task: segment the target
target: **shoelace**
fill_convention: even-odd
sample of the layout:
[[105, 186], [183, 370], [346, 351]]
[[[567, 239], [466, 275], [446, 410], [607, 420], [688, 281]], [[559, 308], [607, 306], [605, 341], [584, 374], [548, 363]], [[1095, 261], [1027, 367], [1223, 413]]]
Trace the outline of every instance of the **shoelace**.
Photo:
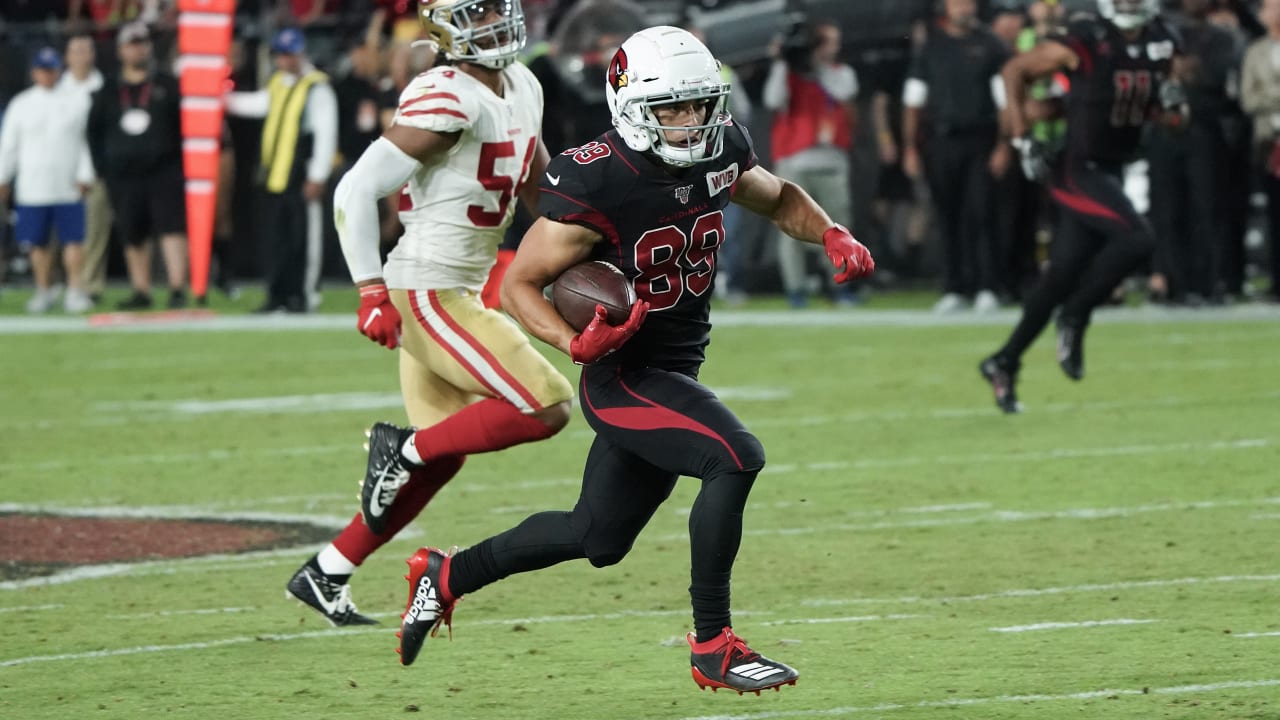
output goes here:
[[722, 678], [726, 676], [732, 660], [735, 656], [739, 656], [746, 661], [751, 661], [759, 658], [759, 654], [751, 650], [743, 639], [730, 632], [727, 646], [724, 650], [724, 658], [722, 662], [721, 673]]
[[359, 611], [351, 598], [351, 590], [350, 585], [343, 585], [339, 589], [335, 598], [335, 607], [338, 613], [342, 614], [345, 618]]
[[402, 467], [398, 466], [393, 458], [383, 468], [381, 472], [384, 482], [379, 486], [378, 503], [384, 507], [389, 506], [398, 492], [407, 482], [410, 476], [409, 472]]

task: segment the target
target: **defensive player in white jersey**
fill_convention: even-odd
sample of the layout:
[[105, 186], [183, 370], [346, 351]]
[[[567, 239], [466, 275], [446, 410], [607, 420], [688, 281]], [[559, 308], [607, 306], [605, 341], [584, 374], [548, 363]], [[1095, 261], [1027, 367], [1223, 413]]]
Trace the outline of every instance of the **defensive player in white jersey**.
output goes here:
[[[426, 33], [452, 63], [420, 74], [403, 92], [392, 126], [362, 154], [335, 191], [335, 220], [345, 258], [361, 298], [357, 327], [361, 333], [388, 348], [400, 348], [400, 386], [412, 430], [377, 422], [369, 431], [368, 462], [360, 512], [332, 543], [302, 566], [287, 583], [287, 592], [325, 615], [334, 625], [373, 624], [351, 601], [348, 580], [357, 567], [420, 512], [437, 491], [459, 471], [466, 456], [551, 437], [569, 421], [572, 393], [571, 383], [534, 349], [522, 331], [502, 313], [484, 308], [479, 297], [519, 197], [532, 211], [538, 203], [538, 182], [549, 156], [539, 137], [544, 97], [532, 72], [515, 61], [526, 40], [521, 0], [420, 0], [419, 15]], [[383, 267], [379, 253], [378, 201], [399, 191], [400, 217], [406, 230]]]

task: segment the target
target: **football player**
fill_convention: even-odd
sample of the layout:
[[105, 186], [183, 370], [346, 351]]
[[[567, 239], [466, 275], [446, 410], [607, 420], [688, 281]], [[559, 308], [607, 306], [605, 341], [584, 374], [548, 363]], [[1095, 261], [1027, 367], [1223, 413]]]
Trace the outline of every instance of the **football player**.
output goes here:
[[[672, 27], [651, 27], [628, 38], [611, 60], [606, 89], [615, 129], [552, 159], [542, 176], [541, 216], [525, 236], [502, 285], [503, 305], [528, 331], [582, 365], [579, 393], [584, 414], [596, 435], [586, 460], [580, 496], [574, 510], [536, 513], [515, 527], [451, 556], [435, 548], [422, 548], [410, 560], [410, 595], [401, 630], [401, 663], [413, 663], [425, 638], [450, 620], [456, 599], [512, 574], [584, 558], [597, 568], [619, 563], [681, 475], [701, 479], [701, 489], [690, 514], [691, 594], [695, 632], [689, 633], [693, 679], [701, 686], [755, 692], [796, 682], [796, 670], [753, 651], [734, 631], [730, 611], [730, 576], [741, 538], [744, 505], [765, 460], [762, 444], [698, 377], [710, 331], [709, 311], [719, 246], [726, 241], [722, 214], [730, 200], [770, 219], [789, 236], [824, 246], [841, 283], [870, 274], [875, 265], [868, 251], [797, 186], [759, 167], [747, 130], [732, 120], [725, 106], [730, 91], [711, 52], [688, 32]], [[585, 260], [604, 260], [618, 267], [634, 285], [638, 298], [628, 319], [617, 327], [606, 324], [604, 307], [597, 307], [595, 320], [578, 334], [544, 299], [544, 290], [566, 269]]]
[[[551, 437], [568, 422], [573, 387], [531, 344], [524, 333], [504, 315], [482, 306], [480, 295], [518, 197], [532, 210], [538, 203], [539, 186], [527, 179], [541, 175], [549, 156], [539, 137], [543, 105], [542, 89], [530, 71], [515, 61], [526, 40], [521, 0], [421, 0], [420, 17], [426, 33], [453, 64], [435, 67], [415, 78], [402, 93], [392, 126], [362, 154], [335, 191], [335, 220], [345, 259], [360, 295], [357, 330], [387, 348], [399, 348], [400, 386], [411, 429], [378, 422], [369, 431], [367, 470], [361, 493], [361, 511], [332, 543], [301, 567], [287, 584], [288, 592], [340, 625], [372, 623], [351, 602], [348, 581], [357, 566], [407, 524], [460, 469], [466, 456]], [[379, 253], [378, 200], [397, 192], [404, 234], [383, 266]]]
[[[1153, 251], [1154, 236], [1150, 226], [1124, 193], [1121, 167], [1135, 155], [1144, 125], [1161, 116], [1174, 122], [1185, 113], [1185, 95], [1173, 69], [1180, 42], [1160, 19], [1158, 0], [1098, 0], [1098, 15], [1076, 17], [1061, 36], [1052, 37], [1008, 62], [1002, 72], [1007, 94], [1006, 121], [1026, 174], [1046, 181], [1059, 216], [1048, 268], [1026, 300], [1020, 320], [1004, 346], [979, 364], [980, 372], [993, 389], [997, 406], [1007, 414], [1021, 411], [1015, 388], [1022, 356], [1057, 310], [1057, 359], [1062, 370], [1073, 381], [1084, 376], [1083, 342], [1093, 311]], [[1067, 131], [1063, 152], [1048, 158], [1043, 146], [1030, 137], [1025, 109], [1028, 83], [1058, 72], [1067, 73], [1071, 89], [1065, 103]]]

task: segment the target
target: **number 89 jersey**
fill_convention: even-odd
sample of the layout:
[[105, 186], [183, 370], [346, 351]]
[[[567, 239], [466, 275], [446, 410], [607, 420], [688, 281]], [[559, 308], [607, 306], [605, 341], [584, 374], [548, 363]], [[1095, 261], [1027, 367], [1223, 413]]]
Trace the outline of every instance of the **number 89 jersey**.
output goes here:
[[502, 98], [468, 74], [451, 67], [437, 67], [417, 76], [402, 93], [394, 124], [443, 133], [461, 133], [455, 145], [436, 162], [421, 167], [402, 190], [398, 215], [406, 230], [391, 254], [383, 271], [388, 287], [404, 289], [469, 288], [476, 291], [483, 289], [505, 231], [514, 216], [517, 189], [526, 178], [537, 144], [544, 102], [540, 85], [526, 66], [517, 63], [502, 70], [504, 89]]
[[1069, 74], [1070, 94], [1067, 101], [1067, 151], [1069, 159], [1090, 160], [1112, 165], [1127, 162], [1138, 149], [1143, 127], [1158, 104], [1161, 86], [1169, 75], [1172, 58], [1180, 52], [1180, 42], [1174, 32], [1159, 18], [1144, 25], [1133, 39], [1129, 39], [1112, 23], [1093, 16], [1083, 16], [1070, 24], [1064, 35], [1055, 39], [1071, 48], [1080, 60], [1077, 68]]
[[695, 369], [702, 362], [710, 328], [709, 315], [718, 249], [725, 239], [723, 212], [741, 175], [757, 164], [750, 136], [744, 127], [735, 123], [725, 129], [723, 153], [715, 160], [680, 169], [667, 167], [651, 156], [631, 150], [613, 130], [578, 148], [572, 148], [552, 159], [541, 182], [540, 212], [551, 220], [588, 226], [605, 238], [595, 246], [591, 259], [606, 261], [618, 267], [632, 282], [640, 299], [650, 302], [648, 317], [638, 334], [605, 361], [629, 365], [645, 365], [675, 370]]

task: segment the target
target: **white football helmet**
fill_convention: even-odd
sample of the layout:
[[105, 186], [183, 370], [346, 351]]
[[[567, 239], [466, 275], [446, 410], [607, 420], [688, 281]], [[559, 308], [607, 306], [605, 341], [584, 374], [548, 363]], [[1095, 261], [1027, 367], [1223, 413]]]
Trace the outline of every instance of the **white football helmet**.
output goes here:
[[1098, 6], [1099, 14], [1110, 21], [1122, 30], [1131, 30], [1139, 28], [1154, 19], [1160, 12], [1159, 0], [1098, 0]]
[[[637, 152], [651, 152], [670, 165], [684, 167], [716, 159], [723, 152], [724, 132], [731, 119], [726, 106], [730, 87], [721, 77], [719, 63], [702, 43], [687, 31], [671, 26], [656, 26], [635, 33], [623, 43], [611, 61], [607, 74], [606, 93], [613, 123], [628, 146]], [[704, 100], [707, 114], [701, 124], [679, 127], [691, 137], [687, 144], [673, 145], [668, 140], [653, 110], [659, 105]]]
[[526, 34], [524, 15], [520, 0], [419, 0], [419, 19], [428, 38], [451, 60], [477, 64], [493, 69], [502, 69], [512, 64], [525, 46]]

